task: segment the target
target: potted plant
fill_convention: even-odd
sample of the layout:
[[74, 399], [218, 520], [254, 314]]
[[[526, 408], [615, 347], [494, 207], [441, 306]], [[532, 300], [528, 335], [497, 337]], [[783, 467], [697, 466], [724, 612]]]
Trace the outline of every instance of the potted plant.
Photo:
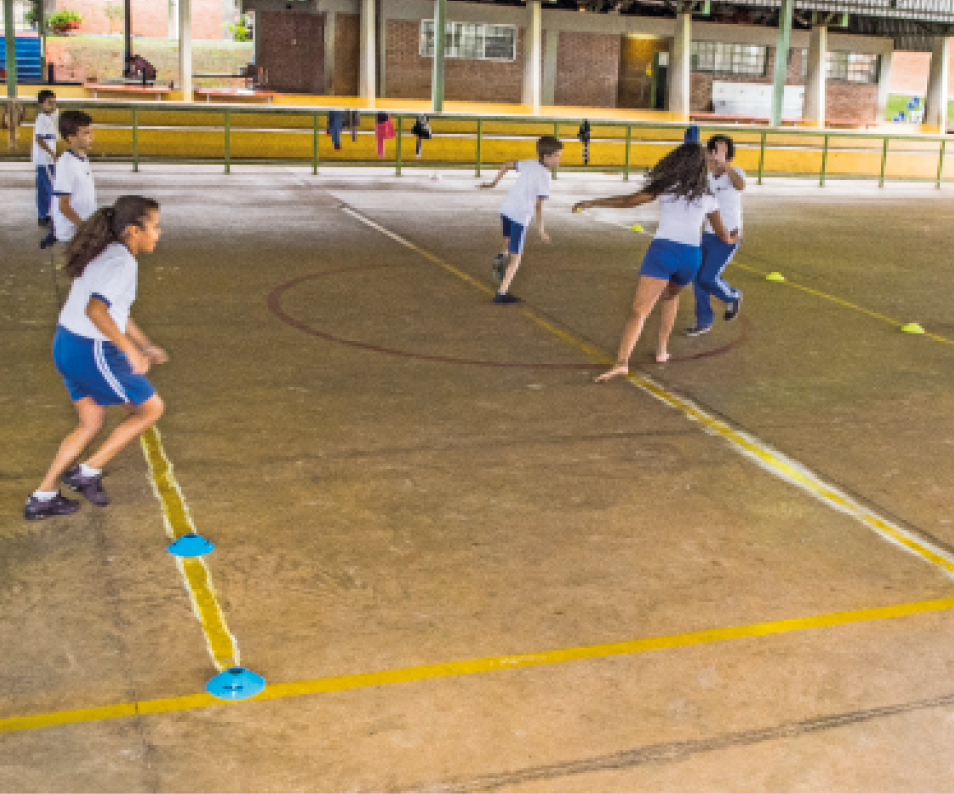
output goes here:
[[62, 35], [66, 35], [71, 31], [79, 28], [84, 18], [78, 13], [70, 9], [64, 9], [47, 15], [46, 26], [48, 31], [55, 34]]

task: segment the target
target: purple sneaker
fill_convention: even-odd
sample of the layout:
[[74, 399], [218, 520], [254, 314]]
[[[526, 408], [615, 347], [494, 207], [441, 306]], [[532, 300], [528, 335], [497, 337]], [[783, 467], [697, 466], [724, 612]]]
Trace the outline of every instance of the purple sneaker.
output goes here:
[[74, 491], [81, 494], [94, 505], [105, 506], [109, 504], [109, 499], [102, 485], [103, 473], [91, 476], [85, 476], [80, 473], [80, 466], [75, 466], [65, 472], [62, 478], [62, 482]]
[[44, 519], [51, 516], [69, 515], [76, 512], [79, 508], [79, 502], [65, 498], [59, 493], [50, 500], [43, 500], [32, 495], [28, 498], [24, 511], [24, 518], [31, 521]]

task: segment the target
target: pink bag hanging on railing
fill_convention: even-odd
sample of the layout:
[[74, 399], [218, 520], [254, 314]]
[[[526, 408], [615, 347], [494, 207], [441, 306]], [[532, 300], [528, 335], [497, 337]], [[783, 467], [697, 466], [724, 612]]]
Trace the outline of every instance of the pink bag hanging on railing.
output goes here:
[[378, 113], [376, 119], [375, 131], [376, 135], [377, 153], [379, 158], [383, 158], [385, 151], [384, 142], [388, 139], [392, 139], [396, 137], [393, 123], [389, 114], [383, 113]]

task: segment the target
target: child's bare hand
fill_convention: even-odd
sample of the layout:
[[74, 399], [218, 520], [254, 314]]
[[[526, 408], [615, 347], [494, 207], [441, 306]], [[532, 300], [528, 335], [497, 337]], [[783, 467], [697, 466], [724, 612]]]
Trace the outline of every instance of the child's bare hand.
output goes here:
[[152, 364], [160, 364], [168, 362], [168, 354], [160, 347], [153, 345], [149, 345], [144, 348], [142, 352]]
[[133, 374], [140, 375], [145, 375], [148, 371], [151, 363], [150, 358], [138, 351], [132, 350], [125, 353]]
[[615, 377], [628, 375], [628, 364], [621, 364], [617, 363], [612, 369], [602, 374], [595, 379], [595, 383], [600, 383], [605, 382]]
[[576, 213], [581, 212], [588, 207], [588, 202], [584, 201], [580, 201], [575, 204], [572, 208], [572, 212]]

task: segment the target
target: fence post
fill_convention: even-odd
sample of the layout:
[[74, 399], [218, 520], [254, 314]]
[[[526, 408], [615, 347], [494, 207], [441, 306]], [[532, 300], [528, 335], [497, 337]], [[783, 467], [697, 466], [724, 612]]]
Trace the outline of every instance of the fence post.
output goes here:
[[481, 177], [482, 143], [482, 118], [477, 118], [477, 131], [476, 154], [476, 177]]
[[821, 167], [820, 180], [820, 186], [824, 187], [826, 175], [827, 162], [829, 147], [829, 141], [830, 137], [827, 133], [824, 137], [824, 142]]
[[763, 179], [767, 131], [762, 131], [761, 135], [760, 152], [758, 171], [758, 179], [757, 184], [762, 186]]
[[313, 119], [313, 152], [312, 165], [313, 175], [318, 175], [319, 159], [319, 113], [315, 111]]
[[134, 106], [132, 109], [132, 145], [133, 167], [133, 172], [139, 172], [139, 158], [138, 135], [138, 108]]
[[399, 115], [397, 117], [396, 142], [396, 176], [401, 176], [402, 156], [402, 126], [403, 117]]
[[940, 190], [942, 181], [944, 160], [946, 145], [946, 140], [942, 140], [940, 146], [937, 179], [936, 188]]
[[632, 129], [631, 125], [627, 125], [626, 128], [625, 151], [624, 160], [624, 181], [629, 181], [630, 163], [630, 157], [632, 134]]
[[885, 180], [886, 166], [889, 142], [889, 138], [885, 136], [882, 155], [881, 169], [879, 183], [879, 187], [883, 187]]
[[225, 108], [224, 115], [224, 159], [225, 173], [230, 174], [230, 110]]

